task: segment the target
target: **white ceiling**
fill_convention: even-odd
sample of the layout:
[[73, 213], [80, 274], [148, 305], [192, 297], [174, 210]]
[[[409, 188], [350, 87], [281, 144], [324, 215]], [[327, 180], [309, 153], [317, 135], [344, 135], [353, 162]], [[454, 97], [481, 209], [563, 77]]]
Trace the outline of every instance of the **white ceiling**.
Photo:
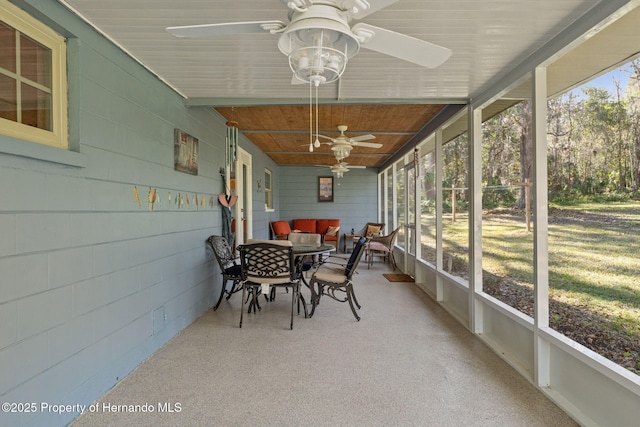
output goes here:
[[[391, 100], [406, 101], [418, 99], [428, 102], [462, 102], [480, 93], [501, 76], [506, 76], [518, 64], [591, 9], [608, 0], [401, 0], [364, 18], [362, 22], [410, 35], [452, 49], [453, 55], [445, 64], [436, 69], [427, 69], [368, 50], [363, 49], [348, 62], [346, 71], [338, 83], [320, 87], [320, 97], [344, 100]], [[210, 105], [263, 103], [270, 99], [308, 102], [308, 85], [291, 85], [291, 73], [286, 57], [277, 49], [277, 37], [268, 33], [200, 39], [177, 39], [164, 30], [169, 26], [246, 21], [280, 20], [288, 23], [286, 4], [278, 0], [63, 0], [65, 4], [85, 19], [187, 98], [191, 100], [208, 99]]]

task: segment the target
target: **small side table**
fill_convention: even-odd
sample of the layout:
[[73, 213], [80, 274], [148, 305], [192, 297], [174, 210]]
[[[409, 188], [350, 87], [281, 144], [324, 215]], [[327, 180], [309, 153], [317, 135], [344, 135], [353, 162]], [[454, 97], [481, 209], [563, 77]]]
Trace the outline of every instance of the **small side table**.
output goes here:
[[[343, 252], [344, 254], [348, 253], [348, 251], [353, 249], [354, 245], [354, 240], [353, 242], [354, 234], [352, 233], [346, 233], [345, 231], [344, 235]], [[347, 242], [348, 241], [352, 244], [348, 246], [347, 247]]]

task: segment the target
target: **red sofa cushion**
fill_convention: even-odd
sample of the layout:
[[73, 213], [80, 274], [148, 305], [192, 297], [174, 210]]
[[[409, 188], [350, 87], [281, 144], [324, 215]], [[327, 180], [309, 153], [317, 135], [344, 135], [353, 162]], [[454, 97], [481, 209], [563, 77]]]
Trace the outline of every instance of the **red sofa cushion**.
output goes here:
[[300, 232], [317, 233], [316, 228], [317, 219], [293, 219], [293, 230], [300, 231]]
[[340, 220], [338, 219], [318, 219], [317, 222], [316, 228], [316, 232], [320, 234], [326, 234], [329, 226], [338, 227], [340, 226]]

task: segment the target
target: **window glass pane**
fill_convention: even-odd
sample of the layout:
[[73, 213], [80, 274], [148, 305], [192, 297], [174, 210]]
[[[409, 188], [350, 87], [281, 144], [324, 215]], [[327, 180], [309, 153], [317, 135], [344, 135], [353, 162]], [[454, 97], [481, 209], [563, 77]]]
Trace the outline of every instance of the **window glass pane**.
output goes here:
[[51, 121], [51, 96], [50, 94], [23, 83], [21, 92], [22, 96], [22, 123], [31, 126], [47, 130], [52, 130]]
[[265, 170], [265, 206], [268, 210], [273, 208], [272, 189], [272, 174], [270, 170], [266, 169]]
[[419, 162], [421, 182], [420, 194], [421, 224], [421, 258], [435, 265], [436, 251], [436, 224], [435, 201], [436, 170], [435, 165], [435, 157], [433, 152], [430, 152], [425, 155], [422, 155]]
[[15, 36], [15, 30], [0, 22], [0, 68], [2, 68], [13, 73], [16, 73], [16, 59]]
[[16, 84], [16, 80], [0, 74], [0, 117], [12, 121], [17, 121], [17, 107]]
[[531, 99], [526, 99], [483, 123], [482, 155], [483, 165], [482, 172], [483, 186], [482, 205], [483, 291], [527, 315], [532, 316], [533, 274], [533, 234], [527, 220], [527, 208], [531, 209], [530, 193], [524, 183], [531, 179], [532, 167], [532, 126]]
[[10, 126], [3, 126], [0, 130], [0, 134], [62, 149], [68, 149], [68, 120], [66, 102], [67, 93], [66, 76], [66, 58], [65, 39], [42, 23], [5, 1], [0, 4], [0, 118], [15, 122]]
[[405, 245], [405, 229], [404, 225], [405, 223], [405, 187], [404, 174], [405, 172], [403, 167], [398, 167], [396, 171], [396, 194], [397, 204], [396, 223], [400, 228], [397, 238], [397, 242], [398, 246], [404, 249]]
[[385, 213], [384, 196], [384, 174], [379, 174], [378, 177], [378, 195], [379, 207], [380, 211], [379, 213], [380, 221], [382, 222], [386, 222], [384, 217]]
[[37, 43], [24, 35], [20, 35], [20, 42], [21, 66], [21, 75], [26, 78], [36, 82], [48, 88], [51, 88], [51, 51], [47, 48]]
[[273, 207], [272, 194], [271, 190], [269, 190], [265, 192], [265, 204], [267, 209], [272, 209]]
[[443, 269], [453, 275], [464, 278], [468, 277], [469, 249], [469, 222], [468, 214], [469, 202], [467, 157], [468, 159], [468, 138], [466, 133], [443, 145], [443, 158], [442, 201], [443, 205], [442, 232], [443, 260]]
[[382, 221], [386, 223], [385, 230], [390, 230], [394, 229], [393, 216], [393, 204], [394, 200], [393, 185], [393, 178], [392, 169], [388, 169], [386, 175], [387, 191], [387, 195], [386, 214]]
[[549, 263], [549, 323], [551, 328], [640, 376], [640, 251], [640, 202], [637, 197], [640, 179], [640, 59], [635, 59], [548, 102], [548, 133]]
[[409, 246], [407, 249], [410, 254], [415, 255], [415, 234], [416, 226], [415, 201], [416, 189], [415, 166], [406, 169], [407, 197], [408, 202], [406, 206], [407, 211], [408, 225], [407, 229], [408, 237], [407, 243]]
[[267, 169], [265, 172], [265, 189], [271, 189], [271, 174]]

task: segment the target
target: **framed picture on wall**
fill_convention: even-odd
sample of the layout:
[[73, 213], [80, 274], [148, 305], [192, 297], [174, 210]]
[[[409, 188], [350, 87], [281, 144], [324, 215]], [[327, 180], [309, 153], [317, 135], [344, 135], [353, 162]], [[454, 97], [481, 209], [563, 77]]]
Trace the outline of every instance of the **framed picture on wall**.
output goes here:
[[174, 169], [176, 170], [194, 175], [198, 175], [198, 139], [179, 129], [175, 129], [174, 154]]
[[318, 177], [318, 202], [333, 202], [333, 175], [328, 177]]

